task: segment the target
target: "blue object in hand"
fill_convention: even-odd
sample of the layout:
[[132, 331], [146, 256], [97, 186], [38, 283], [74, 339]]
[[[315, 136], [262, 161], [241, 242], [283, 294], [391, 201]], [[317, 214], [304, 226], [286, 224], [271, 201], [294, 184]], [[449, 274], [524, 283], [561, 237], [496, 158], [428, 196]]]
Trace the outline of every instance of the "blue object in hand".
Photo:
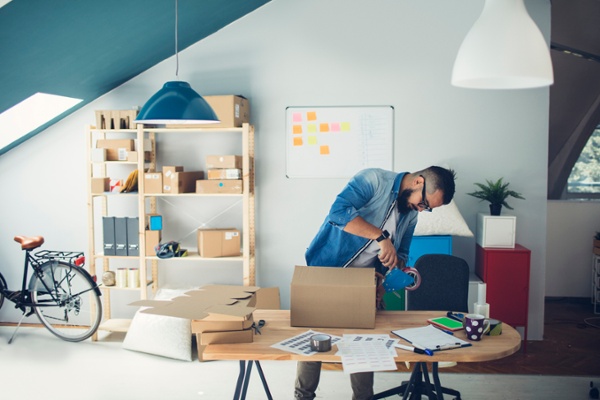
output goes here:
[[414, 284], [415, 282], [414, 278], [401, 270], [397, 268], [392, 268], [387, 272], [385, 276], [382, 284], [386, 292], [391, 292], [399, 290]]

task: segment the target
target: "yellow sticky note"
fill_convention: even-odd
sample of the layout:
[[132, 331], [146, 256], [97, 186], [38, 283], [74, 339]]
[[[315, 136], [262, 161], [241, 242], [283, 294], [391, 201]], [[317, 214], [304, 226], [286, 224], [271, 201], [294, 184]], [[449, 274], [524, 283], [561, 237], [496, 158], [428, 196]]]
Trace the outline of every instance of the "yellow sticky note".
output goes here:
[[344, 131], [350, 131], [350, 123], [348, 122], [342, 122], [341, 125], [341, 130]]
[[310, 133], [315, 133], [317, 132], [317, 128], [316, 124], [308, 124], [307, 127], [307, 132]]
[[321, 123], [319, 126], [319, 131], [322, 132], [329, 132], [329, 124], [327, 123]]
[[301, 134], [302, 132], [302, 125], [293, 125], [293, 134]]
[[328, 145], [324, 145], [320, 147], [320, 154], [323, 155], [329, 155], [330, 153], [329, 147]]
[[317, 119], [317, 117], [316, 112], [312, 111], [314, 112], [307, 112], [307, 120], [309, 121], [313, 121]]
[[317, 137], [313, 135], [309, 136], [308, 137], [308, 145], [316, 145], [317, 143]]
[[294, 137], [293, 140], [293, 145], [296, 146], [302, 146], [303, 144], [303, 142], [302, 137]]

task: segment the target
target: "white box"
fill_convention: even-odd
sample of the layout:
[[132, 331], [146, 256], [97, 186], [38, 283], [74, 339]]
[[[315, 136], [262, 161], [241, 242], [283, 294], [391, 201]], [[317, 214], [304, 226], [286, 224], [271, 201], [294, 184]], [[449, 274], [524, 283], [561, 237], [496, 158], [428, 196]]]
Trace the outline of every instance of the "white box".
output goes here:
[[476, 242], [482, 247], [486, 248], [515, 248], [516, 216], [503, 215], [499, 216], [494, 216], [482, 213], [478, 213], [477, 218]]

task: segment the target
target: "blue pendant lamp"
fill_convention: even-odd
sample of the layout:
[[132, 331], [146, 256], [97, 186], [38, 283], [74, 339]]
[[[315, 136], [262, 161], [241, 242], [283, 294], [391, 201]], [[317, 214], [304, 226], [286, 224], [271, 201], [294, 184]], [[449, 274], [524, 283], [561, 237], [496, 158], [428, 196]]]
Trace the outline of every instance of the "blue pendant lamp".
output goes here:
[[[161, 125], [164, 124], [212, 124], [220, 122], [214, 111], [206, 101], [195, 91], [191, 87], [189, 83], [181, 81], [170, 81], [165, 83], [163, 87], [147, 101], [140, 111], [134, 123], [153, 124]], [[175, 28], [175, 51], [177, 67], [176, 70], [176, 77], [178, 74], [178, 36], [177, 32], [178, 28], [178, 1], [175, 0], [176, 9]]]

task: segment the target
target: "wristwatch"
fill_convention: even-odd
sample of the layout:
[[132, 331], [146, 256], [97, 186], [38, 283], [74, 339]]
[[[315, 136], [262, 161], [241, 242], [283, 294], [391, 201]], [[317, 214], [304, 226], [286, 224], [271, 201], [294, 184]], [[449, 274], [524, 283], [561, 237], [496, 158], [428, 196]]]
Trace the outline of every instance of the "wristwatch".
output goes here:
[[383, 230], [381, 235], [375, 240], [378, 242], [380, 242], [390, 237], [390, 235], [388, 231], [387, 230]]

